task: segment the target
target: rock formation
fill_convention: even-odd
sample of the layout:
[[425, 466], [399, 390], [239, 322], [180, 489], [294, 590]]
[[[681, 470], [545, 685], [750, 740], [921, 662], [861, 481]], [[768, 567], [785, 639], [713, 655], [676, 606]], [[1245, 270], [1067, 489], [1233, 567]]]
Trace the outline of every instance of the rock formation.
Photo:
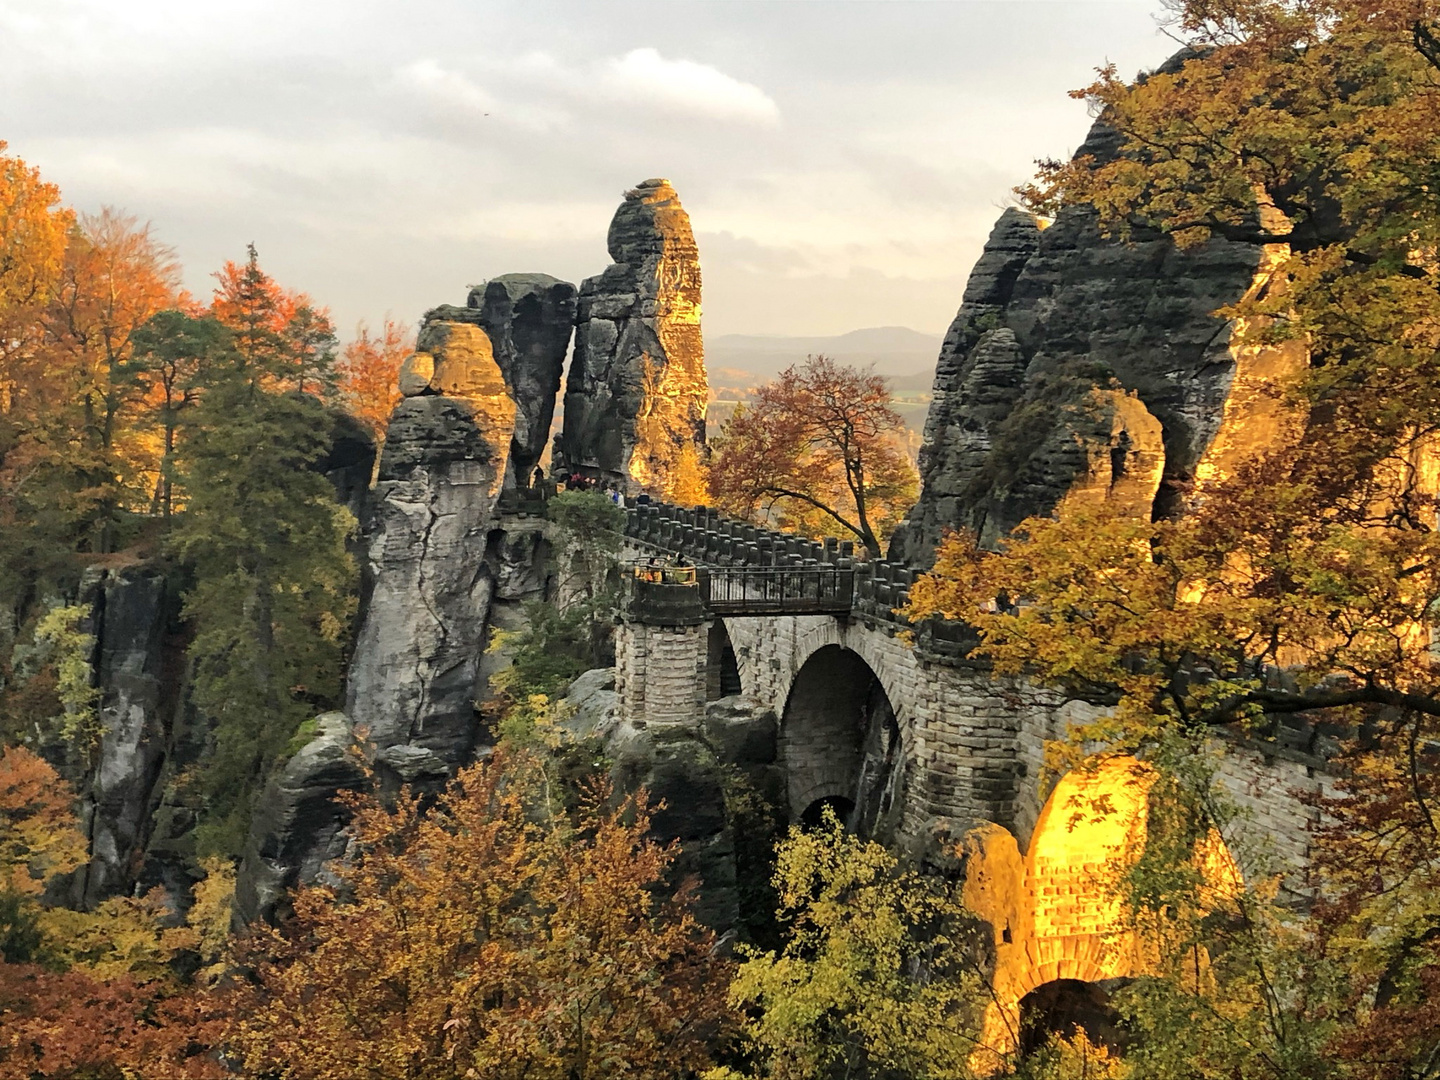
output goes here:
[[176, 686], [166, 684], [167, 669], [175, 660], [173, 642], [167, 642], [167, 632], [178, 613], [178, 598], [159, 569], [141, 566], [118, 571], [93, 571], [81, 588], [81, 598], [91, 609], [88, 631], [96, 639], [96, 685], [102, 689], [101, 717], [105, 730], [81, 799], [82, 819], [90, 840], [91, 862], [76, 876], [71, 899], [86, 908], [130, 887], [135, 866], [143, 856], [150, 833], [151, 798], [165, 760]]
[[607, 246], [614, 263], [601, 274], [585, 280], [580, 289], [574, 354], [566, 387], [563, 432], [556, 447], [564, 468], [645, 489], [675, 501], [690, 502], [699, 498], [698, 467], [704, 439], [707, 386], [700, 329], [700, 267], [689, 220], [673, 187], [664, 179], [651, 179], [627, 193], [610, 226]]
[[621, 717], [614, 668], [589, 670], [575, 680], [561, 706], [561, 726], [569, 740], [587, 743], [611, 766], [611, 776], [619, 790], [647, 789], [652, 805], [664, 803], [653, 819], [655, 835], [681, 843], [676, 868], [678, 876], [696, 875], [701, 883], [697, 911], [708, 924], [723, 932], [754, 913], [746, 911], [742, 891], [768, 876], [770, 847], [775, 837], [740, 835], [732, 804], [737, 784], [758, 806], [777, 807], [784, 802], [785, 772], [778, 762], [778, 722], [774, 712], [738, 695], [706, 702], [700, 723], [684, 725], [641, 725]]
[[424, 748], [449, 764], [465, 760], [474, 740], [473, 705], [493, 582], [484, 559], [517, 412], [484, 330], [474, 323], [448, 320], [449, 308], [429, 315], [419, 334], [418, 351], [401, 374], [406, 393], [390, 420], [367, 529], [365, 574], [370, 590], [347, 681], [347, 715], [381, 751], [402, 744]]
[[[1006, 210], [990, 235], [941, 350], [920, 458], [922, 495], [892, 547], [892, 556], [927, 567], [945, 527], [967, 527], [991, 544], [1029, 515], [1052, 512], [1063, 500], [1110, 501], [1137, 515], [1167, 513], [1215, 453], [1224, 417], [1226, 454], [1245, 442], [1232, 397], [1268, 401], [1259, 384], [1293, 367], [1298, 358], [1237, 348], [1230, 325], [1212, 313], [1245, 294], [1263, 274], [1266, 252], [1254, 245], [1214, 240], [1198, 250], [1181, 251], [1159, 234], [1137, 234], [1130, 244], [1101, 236], [1093, 210], [1082, 206], [1065, 208], [1049, 227], [1019, 209]], [[1113, 133], [1098, 123], [1079, 154], [1112, 155], [1119, 146]], [[1254, 412], [1253, 424], [1272, 431], [1274, 421]]]
[[347, 816], [334, 797], [339, 790], [360, 786], [366, 778], [356, 751], [358, 742], [345, 714], [329, 712], [315, 719], [316, 734], [271, 780], [257, 806], [250, 834], [252, 838], [237, 879], [235, 913], [243, 923], [271, 913], [283, 900], [286, 890], [298, 880], [312, 882], [320, 878], [326, 863], [343, 855], [347, 844], [343, 829]]
[[[499, 276], [471, 290], [465, 306], [442, 305], [427, 313], [426, 326], [477, 327], [485, 332], [493, 359], [516, 408], [502, 486], [508, 492], [526, 486], [546, 447], [574, 323], [577, 293], [574, 285], [543, 273], [524, 273]], [[432, 386], [435, 358], [426, 351], [427, 341], [420, 341], [420, 351], [411, 358], [401, 376], [401, 393], [448, 392], [438, 382]]]
[[512, 274], [495, 278], [471, 292], [467, 306], [479, 310], [479, 322], [491, 339], [496, 360], [518, 407], [505, 480], [505, 488], [526, 487], [549, 442], [551, 425], [573, 328], [577, 291], [573, 284], [542, 274]]

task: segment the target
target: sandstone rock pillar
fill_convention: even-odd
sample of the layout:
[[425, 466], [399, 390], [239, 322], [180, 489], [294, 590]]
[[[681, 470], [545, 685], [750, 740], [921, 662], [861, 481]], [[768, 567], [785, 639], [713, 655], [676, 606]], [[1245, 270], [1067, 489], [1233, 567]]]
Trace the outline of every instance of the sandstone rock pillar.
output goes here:
[[707, 385], [700, 328], [700, 271], [698, 254], [688, 218], [673, 187], [664, 179], [651, 179], [627, 193], [609, 228], [608, 247], [613, 263], [603, 273], [582, 282], [578, 303], [575, 348], [566, 388], [564, 429], [558, 440], [556, 460], [565, 468], [683, 503], [700, 501], [699, 466], [704, 444]]
[[418, 338], [419, 351], [401, 374], [406, 396], [392, 413], [373, 497], [374, 510], [366, 534], [366, 577], [371, 589], [347, 679], [347, 715], [381, 751], [409, 745], [436, 756], [427, 769], [441, 772], [467, 761], [474, 738], [473, 704], [494, 582], [484, 560], [517, 411], [483, 328], [442, 317], [428, 316]]

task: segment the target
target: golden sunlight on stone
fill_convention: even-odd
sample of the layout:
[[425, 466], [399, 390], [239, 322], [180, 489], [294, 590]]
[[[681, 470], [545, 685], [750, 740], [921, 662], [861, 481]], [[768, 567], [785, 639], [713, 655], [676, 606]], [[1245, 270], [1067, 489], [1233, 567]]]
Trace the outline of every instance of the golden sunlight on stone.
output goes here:
[[[1021, 857], [1015, 837], [999, 825], [985, 824], [971, 831], [961, 845], [966, 858], [965, 904], [992, 927], [995, 951], [994, 998], [985, 1013], [981, 1043], [970, 1063], [979, 1074], [994, 1074], [1020, 1047], [1020, 1002], [1028, 993], [1060, 979], [1093, 983], [1140, 974], [1148, 968], [1147, 945], [1130, 930], [1115, 886], [1145, 846], [1148, 794], [1156, 776], [1152, 769], [1130, 756], [1108, 758], [1091, 771], [1077, 770], [1060, 779], [1041, 812], [1027, 854]], [[1222, 840], [1215, 835], [1201, 856], [1211, 891], [1233, 888], [1240, 875]]]

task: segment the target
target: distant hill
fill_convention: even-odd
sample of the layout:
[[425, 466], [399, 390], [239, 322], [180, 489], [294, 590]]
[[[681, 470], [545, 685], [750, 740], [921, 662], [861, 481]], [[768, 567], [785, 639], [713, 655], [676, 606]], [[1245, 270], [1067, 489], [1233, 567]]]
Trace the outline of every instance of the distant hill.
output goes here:
[[925, 334], [902, 326], [859, 329], [842, 335], [825, 337], [724, 335], [705, 338], [707, 374], [711, 390], [720, 400], [711, 402], [707, 414], [709, 434], [712, 438], [733, 412], [735, 400], [747, 398], [746, 390], [776, 377], [784, 368], [804, 361], [807, 356], [821, 354], [853, 366], [873, 365], [875, 371], [889, 379], [897, 399], [895, 406], [905, 425], [905, 445], [912, 458], [917, 455], [943, 334]]
[[873, 365], [877, 373], [894, 380], [896, 391], [929, 390], [943, 335], [922, 333], [905, 327], [880, 327], [855, 330], [839, 336], [793, 337], [737, 335], [722, 335], [705, 338], [706, 364], [712, 385], [737, 385], [743, 375], [751, 376], [751, 383], [772, 379], [788, 366], [803, 361], [808, 355], [823, 354], [853, 366]]

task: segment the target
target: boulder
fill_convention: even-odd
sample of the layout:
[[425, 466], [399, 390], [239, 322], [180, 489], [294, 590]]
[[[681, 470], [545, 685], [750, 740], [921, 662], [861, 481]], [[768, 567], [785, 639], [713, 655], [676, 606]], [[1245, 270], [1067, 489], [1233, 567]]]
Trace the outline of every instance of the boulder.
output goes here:
[[582, 674], [573, 681], [562, 703], [561, 727], [575, 739], [606, 738], [611, 734], [617, 722], [618, 698], [615, 688], [615, 671], [613, 667], [593, 669]]
[[410, 355], [402, 363], [398, 376], [398, 389], [402, 396], [408, 397], [417, 396], [430, 392], [431, 382], [435, 375], [434, 358], [428, 353], [418, 352]]
[[339, 791], [360, 786], [366, 780], [353, 727], [344, 713], [332, 712], [316, 717], [314, 735], [271, 780], [256, 807], [247, 848], [236, 879], [235, 914], [241, 923], [275, 915], [287, 892], [298, 883], [323, 880], [325, 864], [344, 855], [349, 842], [344, 830], [348, 815], [334, 797]]
[[775, 764], [778, 754], [778, 721], [773, 709], [742, 696], [731, 696], [712, 701], [706, 704], [703, 728], [706, 740], [720, 760], [725, 764], [745, 767]]
[[613, 264], [600, 275], [584, 280], [579, 292], [574, 353], [566, 386], [563, 431], [557, 443], [557, 467], [627, 484], [678, 502], [700, 499], [699, 464], [704, 442], [707, 385], [700, 328], [700, 263], [689, 220], [673, 187], [664, 179], [651, 179], [627, 193], [609, 228], [608, 245]]

